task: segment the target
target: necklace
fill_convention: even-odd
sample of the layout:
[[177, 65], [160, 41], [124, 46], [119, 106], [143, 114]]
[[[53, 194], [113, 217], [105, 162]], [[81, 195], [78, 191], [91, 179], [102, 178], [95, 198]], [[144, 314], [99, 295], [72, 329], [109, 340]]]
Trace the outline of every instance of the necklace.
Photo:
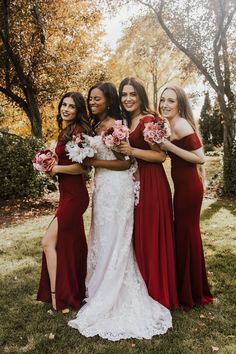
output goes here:
[[107, 119], [107, 115], [106, 117], [96, 123], [93, 128], [94, 130], [94, 131], [98, 129], [102, 122], [106, 120]]

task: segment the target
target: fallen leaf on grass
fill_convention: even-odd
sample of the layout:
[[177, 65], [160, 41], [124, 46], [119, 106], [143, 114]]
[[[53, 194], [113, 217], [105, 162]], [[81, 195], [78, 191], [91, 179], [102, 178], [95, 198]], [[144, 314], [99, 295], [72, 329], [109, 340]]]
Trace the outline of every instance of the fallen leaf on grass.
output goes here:
[[199, 318], [203, 319], [207, 317], [203, 314], [201, 314], [200, 313]]
[[219, 351], [219, 347], [211, 346], [213, 353], [215, 351]]
[[194, 328], [193, 327], [192, 332], [198, 332], [198, 328]]
[[62, 310], [62, 314], [66, 314], [70, 312], [69, 308], [66, 308]]
[[55, 338], [55, 334], [51, 333], [49, 335], [49, 339], [52, 340]]

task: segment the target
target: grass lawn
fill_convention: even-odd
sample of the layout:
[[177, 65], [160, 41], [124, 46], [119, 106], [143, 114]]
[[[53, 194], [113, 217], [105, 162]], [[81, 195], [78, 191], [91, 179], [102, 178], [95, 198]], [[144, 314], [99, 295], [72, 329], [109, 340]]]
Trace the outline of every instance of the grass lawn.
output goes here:
[[[236, 201], [229, 200], [205, 199], [202, 212], [202, 234], [209, 278], [215, 300], [214, 304], [206, 307], [197, 307], [187, 314], [181, 310], [172, 312], [173, 318], [173, 329], [169, 330], [167, 334], [148, 340], [127, 340], [116, 342], [109, 342], [98, 337], [86, 338], [67, 326], [68, 320], [75, 317], [75, 312], [64, 315], [59, 314], [54, 317], [47, 313], [48, 305], [38, 303], [35, 299], [39, 280], [41, 261], [40, 241], [52, 216], [43, 216], [7, 227], [0, 230], [0, 267], [1, 271], [0, 286], [0, 353], [35, 353], [42, 354], [53, 353], [57, 354], [90, 353], [112, 354], [119, 353], [159, 353], [163, 354], [172, 353], [186, 354], [195, 353], [236, 353], [235, 334], [235, 303], [236, 293], [235, 289], [236, 239]], [[86, 225], [88, 229], [90, 219], [89, 210], [86, 215]]]

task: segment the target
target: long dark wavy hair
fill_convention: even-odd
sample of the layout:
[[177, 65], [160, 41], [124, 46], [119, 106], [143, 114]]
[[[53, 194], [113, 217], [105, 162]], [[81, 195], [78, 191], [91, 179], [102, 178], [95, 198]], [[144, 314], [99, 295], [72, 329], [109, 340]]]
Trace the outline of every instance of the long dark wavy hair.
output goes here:
[[140, 100], [140, 113], [143, 114], [151, 114], [155, 116], [156, 112], [150, 109], [149, 99], [148, 98], [147, 93], [143, 84], [138, 78], [130, 77], [125, 77], [121, 82], [119, 86], [119, 98], [122, 112], [122, 116], [127, 120], [129, 127], [131, 122], [131, 117], [129, 112], [127, 112], [121, 102], [123, 89], [125, 85], [132, 85], [137, 94]]
[[93, 86], [89, 89], [88, 94], [87, 102], [90, 120], [91, 125], [93, 128], [99, 123], [99, 119], [96, 115], [92, 114], [89, 103], [92, 90], [96, 88], [97, 88], [102, 91], [105, 97], [106, 101], [106, 115], [117, 120], [121, 120], [121, 113], [119, 105], [119, 99], [117, 91], [115, 85], [109, 82], [99, 82]]
[[[84, 132], [87, 134], [91, 134], [91, 126], [90, 126], [86, 108], [86, 104], [84, 98], [82, 94], [78, 92], [66, 92], [68, 93], [64, 94], [59, 103], [58, 108], [57, 121], [60, 132], [60, 140], [62, 140], [66, 142], [70, 140], [71, 140], [72, 133], [78, 124], [82, 126], [83, 129], [84, 127]], [[63, 130], [62, 124], [63, 120], [60, 113], [61, 108], [63, 101], [66, 97], [71, 97], [73, 100], [75, 104], [76, 108], [76, 116], [74, 121], [66, 127]]]

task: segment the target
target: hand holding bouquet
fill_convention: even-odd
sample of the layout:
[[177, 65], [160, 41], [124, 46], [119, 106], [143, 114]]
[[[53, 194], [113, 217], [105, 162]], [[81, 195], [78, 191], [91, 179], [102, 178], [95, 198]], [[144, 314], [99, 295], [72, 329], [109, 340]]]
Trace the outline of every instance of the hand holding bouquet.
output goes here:
[[66, 147], [67, 154], [69, 157], [73, 162], [82, 163], [85, 158], [88, 157], [93, 158], [96, 151], [92, 144], [91, 143], [90, 137], [82, 133], [78, 133], [78, 134], [72, 136], [72, 140], [67, 142]]
[[50, 172], [52, 168], [57, 162], [57, 155], [53, 152], [51, 150], [47, 149], [48, 150], [42, 150], [36, 153], [36, 155], [33, 161], [33, 168], [38, 171], [49, 172]]
[[[102, 140], [105, 145], [115, 151], [119, 151], [118, 148], [122, 141], [127, 141], [129, 136], [129, 130], [127, 126], [123, 125], [121, 120], [116, 120], [116, 121], [113, 126], [102, 133]], [[125, 156], [125, 159], [127, 160], [130, 158], [127, 156]]]
[[155, 143], [159, 144], [163, 142], [164, 142], [164, 140], [170, 136], [171, 132], [170, 133], [170, 128], [168, 122], [164, 119], [160, 117], [156, 116], [158, 117], [154, 117], [152, 121], [150, 122], [145, 123], [145, 127], [143, 131], [144, 140], [150, 144], [154, 144]]

